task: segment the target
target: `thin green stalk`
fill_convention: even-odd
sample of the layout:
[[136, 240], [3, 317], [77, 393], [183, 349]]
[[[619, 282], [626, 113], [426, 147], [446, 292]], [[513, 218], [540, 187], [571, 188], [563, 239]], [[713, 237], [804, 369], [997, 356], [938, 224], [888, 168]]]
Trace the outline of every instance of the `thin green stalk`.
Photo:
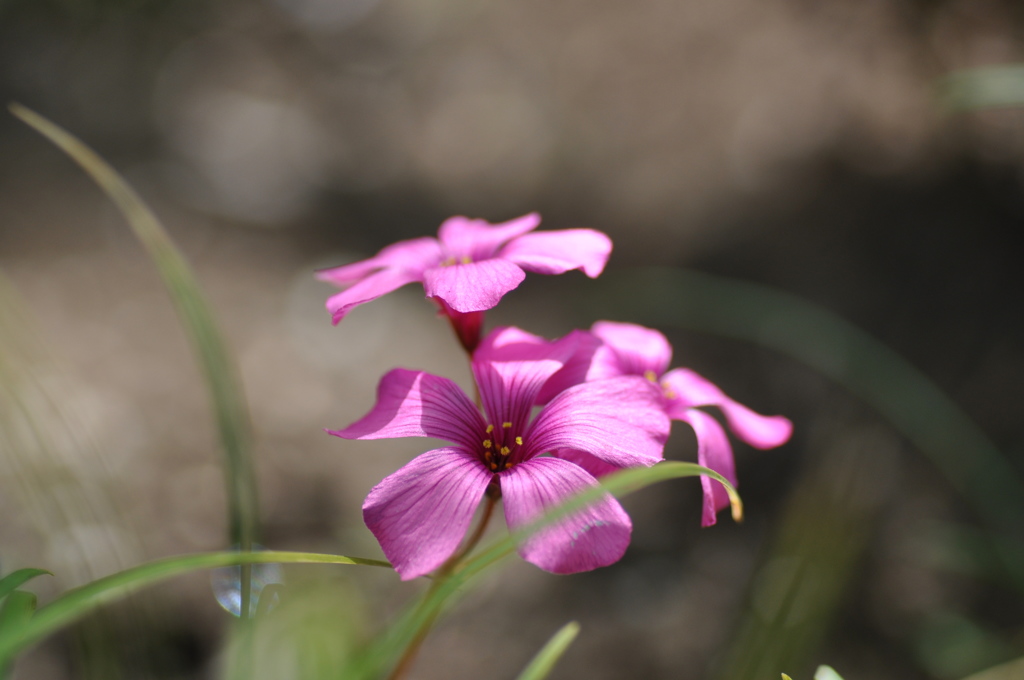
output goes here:
[[[255, 474], [250, 452], [250, 419], [240, 382], [209, 307], [187, 263], [151, 210], [115, 170], [80, 140], [42, 116], [18, 104], [10, 104], [11, 112], [43, 135], [78, 163], [119, 208], [156, 266], [168, 290], [198, 358], [214, 408], [224, 456], [224, 470], [228, 504], [230, 542], [244, 551], [250, 551], [258, 536], [258, 509]], [[243, 618], [248, 616], [251, 587], [251, 567], [242, 567], [241, 590]]]
[[578, 622], [572, 621], [564, 626], [550, 639], [518, 677], [517, 680], [542, 680], [548, 676], [557, 662], [562, 656], [578, 635], [580, 628]]
[[[483, 514], [474, 532], [459, 551], [452, 556], [438, 571], [423, 602], [430, 600], [431, 591], [438, 589], [441, 585], [478, 543], [485, 531], [493, 514], [497, 501], [497, 496], [488, 494]], [[411, 664], [423, 642], [429, 633], [440, 612], [439, 609], [429, 613], [425, 618], [422, 626], [406, 648], [395, 667], [389, 676], [389, 680], [400, 680], [410, 668]]]

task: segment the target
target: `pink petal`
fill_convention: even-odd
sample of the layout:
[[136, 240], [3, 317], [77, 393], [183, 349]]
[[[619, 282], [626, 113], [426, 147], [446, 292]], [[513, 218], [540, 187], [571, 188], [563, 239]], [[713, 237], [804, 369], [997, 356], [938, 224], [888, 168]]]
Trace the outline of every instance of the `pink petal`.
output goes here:
[[378, 298], [407, 284], [421, 280], [417, 273], [400, 269], [384, 269], [371, 274], [342, 291], [328, 298], [326, 306], [332, 317], [332, 322], [336, 325], [355, 307]]
[[350, 264], [318, 271], [316, 275], [317, 279], [340, 285], [346, 285], [364, 278], [377, 270], [388, 268], [400, 268], [421, 273], [426, 269], [437, 265], [441, 260], [441, 247], [437, 240], [429, 236], [416, 239], [401, 241], [384, 248], [374, 257]]
[[[696, 409], [690, 409], [679, 415], [680, 419], [690, 423], [694, 430], [698, 441], [698, 463], [719, 473], [736, 486], [737, 482], [733, 454], [727, 435], [721, 425], [711, 416]], [[719, 482], [707, 476], [700, 477], [704, 495], [702, 526], [710, 526], [716, 523], [716, 515], [717, 511], [729, 506], [729, 498], [724, 486]]]
[[363, 506], [364, 521], [379, 542], [386, 556], [404, 581], [429, 573], [439, 567], [454, 553], [469, 527], [474, 514], [493, 475], [473, 456], [454, 448], [442, 448], [424, 453], [385, 479], [372, 489]]
[[496, 423], [510, 422], [515, 435], [525, 431], [537, 395], [548, 379], [560, 369], [573, 353], [577, 342], [577, 337], [571, 334], [559, 340], [550, 342], [514, 327], [496, 329], [484, 339], [473, 358], [472, 369], [486, 413]]
[[611, 252], [612, 246], [611, 240], [601, 232], [589, 229], [570, 229], [526, 234], [508, 243], [500, 252], [498, 257], [515, 263], [528, 271], [544, 274], [560, 274], [570, 270], [581, 269], [591, 278], [595, 278], [602, 272]]
[[530, 455], [566, 448], [587, 452], [613, 465], [627, 467], [640, 465], [649, 466], [663, 459], [663, 448], [670, 429], [670, 421], [664, 411], [664, 401], [658, 387], [645, 379], [634, 375], [593, 381], [571, 387], [557, 395], [537, 416], [524, 438], [524, 446]]
[[535, 229], [541, 222], [540, 214], [530, 213], [523, 216], [504, 223], [493, 225], [484, 220], [458, 216], [450, 218], [443, 223], [439, 230], [439, 238], [448, 256], [459, 258], [466, 256], [474, 262], [492, 258], [501, 246], [509, 240]]
[[393, 369], [382, 378], [378, 387], [377, 402], [366, 416], [342, 430], [327, 430], [330, 434], [347, 439], [378, 439], [416, 436], [437, 438], [460, 444], [473, 451], [479, 447], [485, 425], [479, 411], [457, 385], [449, 379], [423, 372], [404, 369]]
[[482, 311], [495, 307], [504, 295], [518, 286], [526, 276], [523, 270], [513, 263], [502, 260], [491, 259], [467, 264], [457, 264], [429, 269], [424, 274], [424, 286], [427, 296], [441, 298], [452, 308], [460, 312]]
[[560, 392], [573, 386], [591, 380], [621, 376], [618, 358], [611, 349], [604, 345], [601, 340], [588, 331], [577, 330], [569, 334], [576, 339], [576, 349], [560, 371], [549, 379], [537, 397], [537, 404], [547, 403]]
[[726, 396], [717, 386], [689, 369], [675, 369], [664, 376], [663, 382], [672, 394], [670, 400], [673, 412], [695, 406], [716, 406], [720, 408], [727, 419], [730, 429], [743, 441], [757, 448], [764, 449], [776, 447], [788, 441], [792, 433], [792, 422], [783, 416], [766, 416], [760, 415]]
[[571, 462], [577, 465], [594, 477], [599, 479], [604, 476], [620, 470], [623, 468], [608, 463], [588, 453], [571, 449], [558, 449], [551, 452], [554, 457]]
[[[517, 551], [527, 561], [547, 571], [560, 574], [577, 573], [612, 564], [621, 558], [629, 544], [632, 527], [629, 517], [613, 497], [606, 495], [603, 499], [542, 529], [527, 539]], [[564, 460], [546, 457], [532, 459], [499, 474], [507, 524], [512, 532], [525, 526], [565, 500], [597, 484], [595, 478], [576, 465]]]
[[649, 372], [656, 378], [662, 376], [669, 366], [673, 349], [663, 334], [658, 331], [634, 324], [605, 321], [600, 321], [593, 324], [591, 331], [614, 351], [619, 359], [622, 374], [645, 375]]

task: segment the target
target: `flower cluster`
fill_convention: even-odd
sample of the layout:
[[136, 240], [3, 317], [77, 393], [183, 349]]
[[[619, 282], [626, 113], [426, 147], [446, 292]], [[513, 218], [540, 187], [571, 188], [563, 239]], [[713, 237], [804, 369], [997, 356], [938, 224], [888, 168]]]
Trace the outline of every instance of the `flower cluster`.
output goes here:
[[[601, 274], [611, 250], [611, 241], [598, 231], [580, 229], [533, 233], [541, 218], [531, 213], [500, 225], [455, 216], [442, 224], [437, 239], [423, 238], [396, 243], [367, 260], [320, 272], [318, 277], [343, 288], [326, 302], [335, 324], [351, 309], [411, 282], [419, 282], [451, 323], [469, 357], [477, 395], [476, 403], [451, 380], [421, 371], [393, 369], [380, 380], [375, 406], [358, 422], [328, 433], [347, 439], [376, 439], [417, 436], [441, 439], [451, 444], [422, 454], [372, 488], [363, 506], [364, 520], [403, 580], [437, 571], [458, 553], [481, 503], [501, 499], [508, 528], [515, 531], [577, 493], [597, 485], [598, 477], [623, 468], [654, 465], [662, 459], [672, 419], [687, 422], [697, 435], [699, 463], [736, 482], [732, 448], [721, 424], [698, 407], [718, 406], [735, 436], [757, 448], [771, 448], [788, 440], [792, 426], [786, 418], [761, 416], [727, 397], [719, 388], [689, 369], [668, 370], [672, 349], [663, 334], [637, 325], [602, 321], [552, 342], [513, 327], [498, 328], [482, 338], [483, 314], [525, 278], [524, 270], [552, 275], [580, 268], [591, 278]], [[518, 549], [524, 559], [548, 571], [566, 575], [616, 563], [628, 547], [632, 527], [628, 515], [613, 497], [609, 495], [530, 536]], [[714, 524], [716, 512], [729, 504], [722, 484], [702, 476], [704, 496], [703, 525]]]

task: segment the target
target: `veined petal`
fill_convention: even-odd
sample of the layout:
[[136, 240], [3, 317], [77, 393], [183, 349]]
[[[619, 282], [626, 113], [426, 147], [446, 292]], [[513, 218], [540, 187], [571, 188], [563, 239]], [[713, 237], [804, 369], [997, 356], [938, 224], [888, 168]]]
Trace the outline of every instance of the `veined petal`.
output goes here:
[[716, 385], [689, 369], [675, 369], [664, 376], [663, 381], [670, 391], [670, 414], [676, 417], [675, 413], [694, 406], [718, 406], [727, 419], [730, 428], [740, 439], [754, 447], [764, 449], [776, 447], [788, 441], [792, 433], [792, 422], [783, 416], [763, 416], [726, 396]]
[[503, 244], [512, 239], [535, 229], [540, 223], [541, 219], [539, 213], [530, 213], [521, 217], [502, 223], [493, 225], [482, 219], [474, 219], [458, 216], [447, 219], [439, 228], [439, 240], [443, 245], [447, 255], [459, 258], [465, 256], [477, 261], [491, 258]]
[[[621, 558], [629, 544], [632, 527], [629, 517], [613, 497], [605, 495], [601, 500], [542, 529], [527, 539], [518, 549], [519, 554], [527, 561], [549, 572], [567, 574], [587, 571], [614, 563]], [[572, 496], [597, 485], [595, 478], [578, 466], [565, 460], [545, 457], [533, 459], [515, 466], [499, 475], [506, 519], [510, 530], [515, 531]]]
[[555, 457], [576, 464], [597, 479], [622, 469], [621, 467], [610, 464], [599, 458], [588, 453], [571, 449], [558, 449], [550, 453]]
[[525, 438], [528, 457], [561, 448], [569, 448], [589, 453], [613, 465], [624, 467], [652, 465], [663, 459], [663, 448], [670, 429], [670, 421], [664, 410], [664, 400], [658, 387], [646, 379], [636, 376], [623, 376], [579, 384], [561, 392], [538, 414]]
[[[689, 423], [694, 429], [698, 443], [698, 463], [719, 473], [736, 486], [737, 483], [733, 453], [728, 437], [720, 424], [711, 416], [697, 409], [688, 409], [679, 415], [680, 419]], [[716, 512], [731, 505], [725, 488], [721, 483], [706, 476], [700, 476], [704, 497], [702, 520], [702, 526], [710, 526], [716, 523]]]
[[327, 310], [331, 313], [333, 324], [337, 324], [355, 307], [378, 298], [407, 284], [421, 280], [420, 274], [412, 271], [400, 269], [384, 269], [369, 275], [343, 290], [329, 297], [326, 303]]
[[622, 373], [648, 376], [653, 375], [655, 379], [663, 375], [671, 362], [672, 348], [665, 336], [658, 331], [634, 324], [605, 321], [600, 321], [593, 324], [591, 329], [594, 335], [600, 339], [615, 352], [619, 359]]
[[386, 556], [404, 581], [429, 573], [442, 565], [457, 549], [493, 476], [481, 463], [469, 454], [454, 448], [444, 448], [426, 452], [386, 478], [371, 490], [363, 505], [364, 521], [379, 542]]
[[378, 387], [377, 402], [366, 416], [342, 430], [327, 430], [330, 434], [347, 439], [378, 439], [416, 436], [437, 438], [459, 444], [471, 450], [479, 447], [485, 425], [479, 411], [458, 386], [451, 380], [424, 372], [404, 369], [393, 369], [382, 378]]
[[558, 371], [573, 354], [580, 336], [573, 333], [552, 342], [514, 327], [502, 327], [494, 330], [483, 340], [473, 356], [472, 368], [485, 410], [493, 422], [512, 422], [520, 435], [526, 428], [530, 413], [538, 393], [550, 377]]
[[495, 307], [504, 295], [518, 286], [526, 276], [523, 270], [513, 263], [498, 259], [490, 259], [466, 264], [457, 264], [432, 268], [424, 272], [424, 286], [427, 297], [439, 297], [456, 311], [463, 312], [483, 311]]
[[321, 270], [315, 273], [317, 279], [343, 286], [362, 279], [377, 270], [394, 267], [422, 273], [425, 269], [435, 266], [441, 261], [441, 247], [437, 240], [430, 236], [397, 242], [384, 248], [374, 257], [354, 263]]
[[587, 276], [594, 279], [602, 272], [612, 249], [611, 240], [603, 233], [590, 229], [569, 229], [526, 234], [509, 242], [499, 253], [498, 257], [514, 262], [528, 271], [544, 274], [559, 274], [576, 269], [582, 269]]

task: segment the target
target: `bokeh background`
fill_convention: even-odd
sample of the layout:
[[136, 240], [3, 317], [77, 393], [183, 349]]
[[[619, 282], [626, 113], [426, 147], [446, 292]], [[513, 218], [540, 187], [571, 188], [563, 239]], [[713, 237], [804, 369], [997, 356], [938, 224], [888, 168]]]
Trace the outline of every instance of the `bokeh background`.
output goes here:
[[[512, 560], [470, 592], [426, 642], [414, 678], [512, 678], [559, 625], [576, 618], [583, 629], [554, 678], [808, 678], [817, 663], [829, 663], [850, 679], [954, 680], [1024, 655], [1024, 496], [1015, 496], [1024, 457], [1024, 246], [1024, 114], [1012, 107], [972, 112], [950, 105], [942, 79], [962, 69], [1024, 61], [1024, 12], [1009, 0], [672, 0], [521, 2], [484, 0], [0, 0], [0, 101], [26, 104], [81, 137], [118, 168], [149, 202], [195, 267], [241, 368], [254, 422], [265, 546], [375, 556], [380, 552], [359, 516], [362, 498], [378, 480], [424, 449], [424, 441], [348, 443], [322, 433], [363, 415], [380, 374], [397, 364], [469, 380], [463, 356], [416, 286], [364, 306], [334, 328], [322, 305], [331, 288], [312, 279], [313, 270], [368, 256], [393, 240], [431, 234], [445, 217], [458, 213], [498, 222], [537, 209], [547, 228], [594, 227], [611, 235], [616, 249], [603, 279], [532, 277], [488, 317], [554, 337], [603, 317], [660, 324], [676, 347], [675, 365], [689, 365], [759, 412], [787, 414], [797, 425], [792, 442], [773, 452], [735, 446], [747, 519], [701, 530], [697, 482], [669, 482], [626, 499], [636, 528], [630, 553], [614, 568], [559, 578]], [[5, 111], [0, 117], [0, 351], [23, 408], [0, 415], [0, 568], [48, 567], [56, 577], [33, 583], [42, 598], [145, 559], [225, 547], [227, 529], [216, 433], [200, 375], [156, 271], [113, 206], [67, 158]], [[15, 678], [218, 678], [227, 617], [212, 597], [208, 576], [196, 574], [109, 609], [21, 658]], [[904, 400], [865, 400], [833, 378], [889, 370], [852, 361], [859, 338], [842, 330], [817, 347], [812, 323], [835, 315], [860, 328], [926, 376], [994, 444], [1005, 467], [973, 470], [970, 486], [892, 420]], [[419, 587], [374, 570], [293, 569], [294, 591], [317, 592], [308, 620], [325, 622], [325, 650], [378, 630]], [[714, 293], [646, 283], [636, 269], [653, 265], [709, 273], [752, 284], [712, 309], [747, 330], [724, 338], [713, 319], [693, 323], [679, 297]], [[762, 340], [779, 335], [748, 314], [751, 291], [785, 294], [810, 324], [804, 342], [787, 353]], [[695, 460], [694, 436], [676, 426], [667, 456]], [[800, 337], [792, 317], [768, 321]]]

